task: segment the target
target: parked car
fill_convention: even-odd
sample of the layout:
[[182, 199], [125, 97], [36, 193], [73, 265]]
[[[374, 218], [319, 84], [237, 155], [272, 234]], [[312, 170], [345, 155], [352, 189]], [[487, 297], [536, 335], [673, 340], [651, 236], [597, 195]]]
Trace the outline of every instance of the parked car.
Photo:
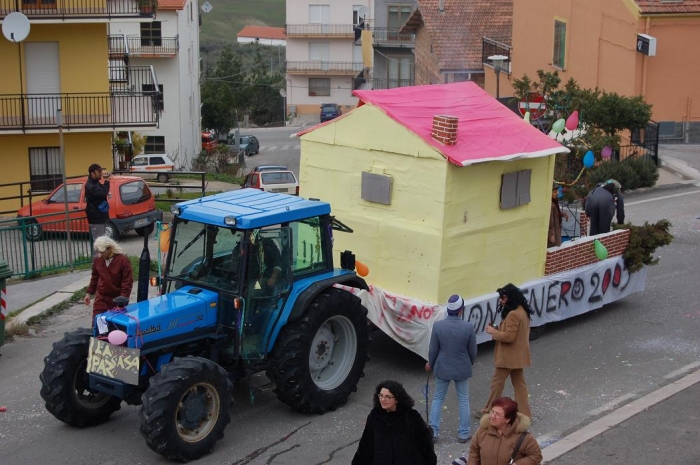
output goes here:
[[202, 150], [210, 152], [216, 149], [218, 145], [218, 141], [216, 139], [215, 135], [210, 132], [202, 132]]
[[259, 165], [261, 166], [256, 166], [250, 171], [252, 172], [273, 171], [286, 171], [289, 169], [285, 166], [279, 165]]
[[240, 135], [240, 149], [244, 151], [247, 156], [258, 154], [260, 149], [260, 145], [259, 141], [256, 136], [250, 135]]
[[342, 111], [339, 105], [334, 103], [325, 103], [321, 105], [320, 118], [321, 123], [331, 120], [338, 117], [342, 115]]
[[[156, 221], [162, 221], [163, 213], [155, 208], [155, 200], [147, 184], [140, 177], [112, 175], [110, 179], [110, 191], [108, 198], [110, 220], [106, 228], [106, 235], [117, 241], [121, 235], [133, 230], [141, 236], [152, 233]], [[89, 234], [89, 227], [86, 216], [85, 185], [88, 177], [81, 177], [66, 181], [67, 188], [62, 184], [53, 191], [46, 199], [22, 207], [17, 214], [18, 218], [33, 217], [26, 222], [30, 225], [26, 230], [26, 238], [31, 241], [40, 241], [45, 232], [66, 232], [65, 217], [65, 197], [67, 192], [68, 206], [71, 232]]]
[[161, 171], [174, 171], [175, 167], [175, 163], [165, 154], [145, 154], [134, 157], [131, 162], [130, 170], [133, 174], [141, 177], [145, 179], [155, 179], [159, 182], [164, 183], [168, 181], [170, 176], [166, 173], [158, 173]]
[[293, 172], [288, 170], [282, 171], [273, 171], [251, 172], [247, 174], [242, 185], [243, 188], [253, 188], [268, 192], [283, 193], [293, 195], [299, 195], [299, 184], [297, 179]]

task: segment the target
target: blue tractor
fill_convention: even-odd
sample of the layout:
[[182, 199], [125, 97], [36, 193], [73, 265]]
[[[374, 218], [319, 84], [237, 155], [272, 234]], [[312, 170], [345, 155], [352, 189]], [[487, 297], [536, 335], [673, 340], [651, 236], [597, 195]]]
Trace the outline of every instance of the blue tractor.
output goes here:
[[277, 397], [297, 411], [323, 413], [344, 404], [362, 376], [368, 349], [367, 311], [348, 287], [368, 289], [364, 280], [356, 275], [354, 257], [349, 250], [341, 254], [341, 268], [333, 268], [333, 231], [353, 232], [332, 217], [329, 203], [251, 189], [243, 189], [176, 204], [165, 268], [159, 280], [161, 296], [119, 308], [95, 317], [94, 328], [68, 332], [45, 359], [41, 393], [48, 410], [62, 422], [81, 427], [104, 423], [124, 403], [140, 406], [141, 431], [149, 447], [171, 460], [185, 461], [196, 459], [211, 451], [230, 421], [233, 382], [263, 370], [275, 384]]

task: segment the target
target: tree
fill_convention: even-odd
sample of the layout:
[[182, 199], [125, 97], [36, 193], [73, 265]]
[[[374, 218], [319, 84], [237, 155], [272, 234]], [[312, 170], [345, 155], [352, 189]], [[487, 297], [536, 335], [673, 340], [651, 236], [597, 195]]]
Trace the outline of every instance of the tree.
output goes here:
[[277, 72], [270, 73], [267, 62], [258, 47], [254, 55], [254, 64], [250, 72], [245, 79], [246, 84], [244, 92], [244, 97], [245, 113], [249, 114], [252, 122], [257, 125], [263, 125], [275, 121], [284, 121], [284, 117], [282, 105], [282, 98], [279, 93], [279, 89], [284, 87], [284, 78]]
[[243, 73], [240, 60], [233, 52], [231, 48], [227, 46], [223, 50], [215, 67], [207, 70], [201, 90], [202, 108], [202, 123], [204, 128], [216, 129], [219, 134], [227, 134], [230, 129], [237, 126], [236, 110], [241, 105], [243, 98], [242, 86], [236, 84], [235, 80], [240, 78]]

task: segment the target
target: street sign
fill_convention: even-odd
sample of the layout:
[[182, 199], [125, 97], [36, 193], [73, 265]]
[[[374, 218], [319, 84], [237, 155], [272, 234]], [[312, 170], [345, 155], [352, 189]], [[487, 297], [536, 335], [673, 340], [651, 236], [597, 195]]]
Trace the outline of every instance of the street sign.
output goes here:
[[202, 4], [201, 8], [204, 13], [209, 13], [213, 10], [213, 6], [207, 1], [203, 4]]
[[652, 36], [645, 34], [638, 34], [637, 45], [636, 50], [644, 55], [651, 56], [656, 56], [656, 38]]
[[539, 94], [531, 94], [528, 99], [522, 99], [519, 103], [518, 108], [521, 115], [524, 116], [529, 110], [531, 120], [539, 119], [545, 115], [546, 111], [546, 105], [545, 100], [543, 96]]

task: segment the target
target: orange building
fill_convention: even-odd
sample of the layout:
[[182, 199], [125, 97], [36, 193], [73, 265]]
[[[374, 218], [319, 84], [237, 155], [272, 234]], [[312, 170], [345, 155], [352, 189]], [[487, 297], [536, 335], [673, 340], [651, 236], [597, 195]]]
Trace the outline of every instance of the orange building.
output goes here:
[[[583, 87], [600, 89], [628, 96], [642, 95], [652, 106], [652, 119], [659, 122], [660, 142], [679, 143], [700, 143], [700, 46], [700, 0], [530, 0], [526, 2], [514, 2], [510, 73], [500, 73], [500, 96], [512, 95], [512, 80], [525, 74], [535, 79], [538, 68], [550, 72], [558, 70], [563, 83], [572, 77]], [[496, 73], [486, 72], [485, 88], [491, 95], [496, 95]]]

